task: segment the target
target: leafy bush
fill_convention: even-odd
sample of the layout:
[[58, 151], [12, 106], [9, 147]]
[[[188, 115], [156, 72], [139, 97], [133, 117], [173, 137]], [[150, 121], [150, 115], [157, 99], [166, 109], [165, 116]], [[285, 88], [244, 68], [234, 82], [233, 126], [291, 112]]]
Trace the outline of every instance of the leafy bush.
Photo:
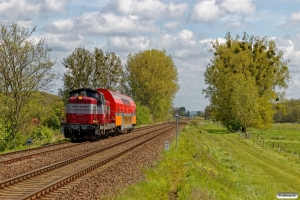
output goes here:
[[1, 152], [6, 150], [7, 146], [8, 146], [7, 141], [7, 137], [8, 135], [5, 129], [2, 125], [2, 121], [0, 121], [0, 150]]
[[137, 125], [146, 124], [150, 124], [152, 122], [151, 117], [150, 109], [147, 107], [143, 106], [142, 107], [138, 101], [136, 104], [137, 110], [136, 108]]
[[229, 131], [234, 132], [236, 132], [240, 130], [241, 126], [240, 122], [236, 120], [232, 120], [230, 121], [226, 124], [226, 128], [227, 127]]
[[198, 123], [194, 120], [193, 119], [190, 123], [191, 126], [198, 126]]
[[48, 143], [52, 140], [54, 133], [55, 132], [51, 129], [45, 126], [44, 126], [40, 125], [42, 126], [38, 126], [31, 132], [30, 136], [32, 140], [33, 139], [34, 142], [37, 143], [41, 144]]

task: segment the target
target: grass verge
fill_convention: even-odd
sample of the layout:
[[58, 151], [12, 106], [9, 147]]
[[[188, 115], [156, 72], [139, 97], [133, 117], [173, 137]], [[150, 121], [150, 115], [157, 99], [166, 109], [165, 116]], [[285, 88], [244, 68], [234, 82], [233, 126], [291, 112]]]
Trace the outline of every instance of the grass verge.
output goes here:
[[277, 192], [299, 192], [300, 184], [299, 159], [292, 156], [284, 155], [271, 149], [264, 148], [251, 141], [240, 138], [238, 134], [227, 133], [227, 130], [214, 124], [192, 121], [180, 132], [178, 142], [177, 150], [173, 141], [170, 151], [162, 152], [162, 159], [152, 168], [145, 169], [146, 180], [131, 186], [122, 191], [120, 195], [112, 198], [125, 200], [128, 199], [150, 200], [155, 199], [207, 199], [211, 200], [218, 199], [276, 199]]

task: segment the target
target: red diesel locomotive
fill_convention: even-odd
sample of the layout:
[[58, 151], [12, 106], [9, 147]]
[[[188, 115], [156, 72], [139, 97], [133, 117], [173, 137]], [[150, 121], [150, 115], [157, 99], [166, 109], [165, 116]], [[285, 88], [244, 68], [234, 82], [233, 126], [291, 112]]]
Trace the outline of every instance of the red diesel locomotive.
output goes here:
[[82, 88], [71, 91], [65, 111], [66, 116], [61, 125], [61, 130], [65, 137], [65, 138], [78, 139], [95, 139], [121, 132], [128, 132], [134, 129], [136, 122], [136, 106], [133, 100], [129, 96], [105, 89], [100, 88], [95, 90], [87, 88]]

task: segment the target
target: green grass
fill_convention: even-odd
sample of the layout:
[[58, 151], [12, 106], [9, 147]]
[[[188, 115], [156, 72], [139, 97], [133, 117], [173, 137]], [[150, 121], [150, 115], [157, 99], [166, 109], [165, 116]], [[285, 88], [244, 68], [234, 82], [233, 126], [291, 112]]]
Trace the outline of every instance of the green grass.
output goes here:
[[211, 200], [218, 199], [263, 199], [276, 199], [276, 193], [281, 192], [299, 192], [300, 184], [299, 158], [290, 155], [286, 155], [269, 148], [266, 148], [250, 140], [243, 139], [237, 134], [230, 133], [226, 134], [227, 130], [217, 125], [206, 122], [203, 126], [193, 122], [188, 125], [180, 132], [177, 150], [172, 142], [170, 151], [163, 152], [162, 159], [154, 168], [145, 169], [146, 180], [142, 182], [135, 184], [124, 190], [117, 197], [110, 197], [110, 199], [132, 200], [133, 199], [145, 200], [160, 199], [177, 199], [182, 200], [191, 199], [207, 199]]
[[275, 150], [279, 149], [284, 152], [296, 154], [296, 153], [300, 154], [300, 125], [298, 124], [273, 124], [271, 129], [267, 130], [252, 130], [251, 139], [251, 140], [263, 145], [267, 148], [271, 148]]
[[20, 146], [17, 146], [16, 149], [9, 149], [4, 151], [0, 151], [0, 154], [3, 154], [16, 151], [20, 151], [28, 149], [31, 149], [43, 146], [54, 144], [61, 143], [67, 141], [71, 140], [70, 139], [66, 139], [61, 133], [60, 135], [56, 135], [56, 137], [50, 142], [42, 144], [40, 143], [34, 143], [34, 144], [29, 146], [29, 145], [24, 144]]

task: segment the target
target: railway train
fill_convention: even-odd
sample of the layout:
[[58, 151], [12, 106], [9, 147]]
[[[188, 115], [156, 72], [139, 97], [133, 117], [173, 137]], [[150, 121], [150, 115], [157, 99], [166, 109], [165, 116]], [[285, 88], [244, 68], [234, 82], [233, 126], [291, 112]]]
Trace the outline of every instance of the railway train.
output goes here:
[[68, 102], [65, 108], [65, 115], [61, 123], [61, 132], [64, 134], [65, 138], [71, 138], [71, 140], [83, 139], [85, 140], [102, 138], [114, 134], [130, 132], [136, 126], [136, 106], [131, 97], [111, 90], [101, 88], [97, 89], [82, 88], [71, 91], [69, 94]]

